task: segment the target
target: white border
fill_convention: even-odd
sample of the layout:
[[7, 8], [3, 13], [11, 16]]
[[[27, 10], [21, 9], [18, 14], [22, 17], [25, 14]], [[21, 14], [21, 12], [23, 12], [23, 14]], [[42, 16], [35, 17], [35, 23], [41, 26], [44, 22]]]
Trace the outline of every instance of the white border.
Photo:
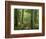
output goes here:
[[[42, 7], [40, 6], [25, 6], [15, 5], [11, 5], [11, 34], [21, 34], [32, 33], [41, 33], [42, 31]], [[39, 30], [16, 30], [15, 32], [14, 27], [14, 8], [21, 9], [39, 9]]]

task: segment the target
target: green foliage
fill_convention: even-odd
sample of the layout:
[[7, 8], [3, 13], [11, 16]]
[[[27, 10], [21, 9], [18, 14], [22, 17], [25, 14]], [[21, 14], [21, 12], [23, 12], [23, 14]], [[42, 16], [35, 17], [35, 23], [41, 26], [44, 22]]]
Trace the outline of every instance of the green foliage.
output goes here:
[[14, 30], [22, 30], [27, 29], [25, 30], [30, 29], [38, 29], [39, 27], [39, 19], [38, 21], [39, 17], [39, 13], [38, 15], [39, 11], [36, 9], [14, 9]]

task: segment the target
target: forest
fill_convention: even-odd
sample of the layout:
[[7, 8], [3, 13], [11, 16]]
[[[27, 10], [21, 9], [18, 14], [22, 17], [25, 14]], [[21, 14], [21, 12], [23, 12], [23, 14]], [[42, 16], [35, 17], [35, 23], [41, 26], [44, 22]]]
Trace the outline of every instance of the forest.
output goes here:
[[39, 10], [37, 9], [14, 9], [14, 30], [26, 30], [35, 29], [39, 29]]

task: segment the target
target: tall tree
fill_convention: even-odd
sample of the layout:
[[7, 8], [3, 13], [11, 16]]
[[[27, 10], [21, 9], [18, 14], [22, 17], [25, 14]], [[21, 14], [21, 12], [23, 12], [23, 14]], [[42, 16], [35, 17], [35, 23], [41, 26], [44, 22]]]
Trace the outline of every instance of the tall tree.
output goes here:
[[18, 14], [17, 9], [14, 9], [14, 28], [15, 30], [18, 24], [17, 19], [17, 12]]
[[22, 23], [23, 25], [23, 21], [24, 13], [24, 9], [22, 9]]

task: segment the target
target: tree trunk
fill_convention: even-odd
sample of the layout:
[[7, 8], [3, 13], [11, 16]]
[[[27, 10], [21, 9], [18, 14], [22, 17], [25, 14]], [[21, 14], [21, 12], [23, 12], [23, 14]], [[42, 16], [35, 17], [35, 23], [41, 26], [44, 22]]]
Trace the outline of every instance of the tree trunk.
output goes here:
[[[14, 26], [17, 27], [18, 23], [17, 20], [17, 12], [18, 14], [17, 9], [15, 9], [14, 12]], [[17, 26], [15, 26], [15, 25], [16, 25]]]
[[22, 9], [22, 25], [23, 23], [23, 19], [24, 13], [24, 9]]
[[32, 10], [31, 17], [31, 29], [34, 29], [34, 16], [35, 10]]

